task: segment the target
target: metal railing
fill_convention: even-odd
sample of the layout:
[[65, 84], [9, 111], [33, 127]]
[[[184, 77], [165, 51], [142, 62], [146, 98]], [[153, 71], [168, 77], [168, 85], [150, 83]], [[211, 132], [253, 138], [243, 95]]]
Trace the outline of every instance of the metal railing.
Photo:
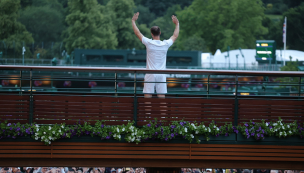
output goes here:
[[[181, 103], [187, 102], [187, 99], [231, 99], [234, 106], [231, 117], [233, 124], [237, 125], [240, 118], [238, 113], [240, 103], [240, 99], [246, 99], [257, 100], [262, 99], [267, 100], [302, 101], [304, 97], [303, 89], [304, 89], [303, 72], [271, 72], [249, 71], [210, 70], [186, 69], [150, 70], [142, 68], [87, 67], [40, 66], [11, 66], [5, 65], [0, 67], [0, 93], [2, 100], [9, 99], [11, 95], [22, 96], [29, 96], [29, 122], [33, 122], [34, 108], [33, 104], [36, 96], [62, 96], [67, 97], [78, 96], [124, 98], [133, 98], [133, 119], [137, 124], [138, 110], [144, 111], [146, 108], [139, 108], [138, 99], [143, 97], [144, 74], [167, 74], [167, 80], [168, 92], [166, 96], [168, 102], [172, 99], [178, 98]], [[2, 119], [4, 115], [2, 112]]]

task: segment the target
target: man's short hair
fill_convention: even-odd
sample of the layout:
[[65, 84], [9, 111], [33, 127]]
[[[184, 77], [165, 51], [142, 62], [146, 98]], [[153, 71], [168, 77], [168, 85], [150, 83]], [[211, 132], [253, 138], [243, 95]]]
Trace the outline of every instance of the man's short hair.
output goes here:
[[150, 27], [152, 28], [150, 29], [152, 34], [155, 36], [159, 36], [160, 34], [160, 28], [157, 26], [152, 26], [154, 27]]

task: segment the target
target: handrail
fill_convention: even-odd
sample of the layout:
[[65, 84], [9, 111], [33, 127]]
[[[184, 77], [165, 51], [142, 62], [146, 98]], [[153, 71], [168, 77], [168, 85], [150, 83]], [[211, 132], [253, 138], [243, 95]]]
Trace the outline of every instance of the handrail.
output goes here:
[[277, 76], [284, 77], [282, 76], [295, 77], [299, 77], [304, 76], [304, 72], [290, 71], [278, 71], [274, 72], [266, 71], [261, 72], [259, 71], [253, 71], [231, 70], [211, 70], [189, 69], [177, 69], [155, 70], [151, 70], [143, 68], [131, 68], [109, 67], [78, 67], [72, 66], [74, 67], [68, 66], [27, 66], [7, 65], [0, 65], [0, 70], [7, 70], [38, 71], [87, 71], [94, 72], [92, 71], [99, 72], [101, 71], [106, 72], [118, 72], [123, 73], [121, 72], [135, 73], [133, 72], [140, 73], [151, 73], [170, 74], [174, 73], [175, 74], [195, 74], [218, 75], [238, 75], [245, 76], [243, 75], [258, 76]]

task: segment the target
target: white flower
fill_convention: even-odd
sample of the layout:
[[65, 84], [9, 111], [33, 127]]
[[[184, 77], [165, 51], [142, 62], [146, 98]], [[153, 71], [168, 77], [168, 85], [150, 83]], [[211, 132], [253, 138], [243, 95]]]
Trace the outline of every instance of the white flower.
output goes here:
[[50, 144], [51, 144], [50, 140], [49, 143]]
[[195, 134], [198, 134], [200, 132], [196, 131]]
[[293, 132], [289, 131], [290, 134]]
[[49, 128], [50, 131], [52, 129], [50, 125]]
[[117, 132], [119, 132], [119, 128], [117, 128]]
[[37, 132], [39, 132], [39, 128], [37, 128]]
[[125, 131], [125, 128], [123, 128], [122, 131]]
[[64, 128], [63, 124], [61, 127], [62, 128]]
[[184, 131], [185, 129], [185, 132], [187, 132], [187, 128], [185, 127]]
[[270, 123], [266, 122], [266, 126], [270, 125], [268, 124]]
[[283, 131], [285, 129], [283, 125], [282, 127]]
[[61, 129], [59, 129], [59, 133], [61, 133]]
[[273, 123], [273, 126], [276, 126], [277, 124], [278, 123]]
[[194, 138], [193, 134], [189, 135], [192, 137], [190, 138]]
[[219, 131], [219, 128], [217, 126], [216, 130]]
[[182, 134], [182, 131], [179, 131], [179, 134]]
[[208, 126], [208, 131], [211, 132], [211, 130]]
[[191, 125], [192, 125], [195, 130], [196, 128], [195, 124], [191, 123]]
[[44, 139], [45, 137], [46, 136], [42, 136], [41, 139]]
[[131, 133], [132, 136], [134, 136], [134, 133]]
[[54, 134], [55, 134], [55, 131], [51, 132]]
[[38, 124], [34, 125], [38, 128], [39, 128], [39, 125]]
[[113, 137], [116, 137], [116, 134], [114, 134]]
[[38, 137], [35, 137], [35, 140], [38, 140]]
[[145, 132], [142, 133], [145, 134]]
[[119, 140], [121, 137], [121, 135], [118, 135]]
[[287, 128], [290, 128], [290, 125], [287, 125]]
[[287, 136], [287, 134], [288, 133], [284, 132], [284, 136]]
[[49, 140], [52, 140], [51, 136], [49, 136]]
[[281, 137], [282, 133], [282, 132], [280, 132], [279, 134]]
[[46, 132], [43, 133], [46, 134]]
[[215, 128], [216, 128], [215, 124], [214, 127]]

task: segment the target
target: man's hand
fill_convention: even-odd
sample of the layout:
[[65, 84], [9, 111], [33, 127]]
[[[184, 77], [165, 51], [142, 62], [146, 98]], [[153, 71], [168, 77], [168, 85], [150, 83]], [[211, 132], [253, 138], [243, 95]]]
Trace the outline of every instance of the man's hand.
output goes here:
[[175, 25], [175, 29], [173, 34], [170, 38], [174, 43], [177, 38], [179, 34], [179, 22], [176, 16], [174, 15], [172, 15], [172, 21]]
[[136, 21], [138, 19], [139, 13], [138, 11], [137, 13], [135, 13], [132, 19], [132, 21]]
[[[175, 25], [179, 24], [179, 22], [176, 16], [175, 15], [171, 15], [173, 16], [171, 17], [173, 22]], [[133, 16], [133, 18], [134, 18], [134, 17]]]
[[140, 32], [137, 26], [136, 27], [136, 22], [134, 22], [138, 19], [139, 13], [138, 11], [137, 13], [135, 13], [132, 19], [132, 26], [135, 34], [140, 40], [142, 43], [142, 38], [143, 36]]

